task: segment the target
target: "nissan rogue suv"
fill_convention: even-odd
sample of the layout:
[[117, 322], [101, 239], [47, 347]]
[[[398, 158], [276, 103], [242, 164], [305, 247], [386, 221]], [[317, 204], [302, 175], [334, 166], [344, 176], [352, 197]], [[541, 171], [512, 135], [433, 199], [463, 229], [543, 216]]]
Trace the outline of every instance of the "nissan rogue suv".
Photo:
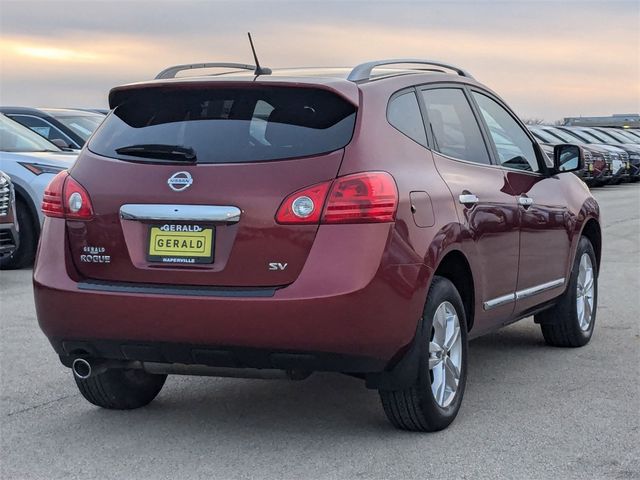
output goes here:
[[[455, 66], [423, 60], [385, 60], [346, 69], [268, 70], [239, 64], [184, 65], [164, 70], [155, 80], [113, 88], [108, 96], [111, 111], [68, 172], [58, 174], [47, 187], [42, 206], [46, 218], [33, 274], [38, 322], [65, 366], [72, 368], [79, 391], [90, 403], [110, 409], [131, 409], [148, 404], [160, 391], [168, 374], [301, 379], [316, 371], [341, 372], [364, 379], [368, 387], [379, 391], [385, 413], [396, 428], [431, 432], [449, 426], [460, 408], [468, 372], [468, 340], [533, 314], [548, 345], [579, 348], [591, 339], [595, 323], [601, 244], [598, 205], [582, 181], [570, 172], [583, 168], [582, 149], [570, 144], [555, 145], [553, 162], [544, 154], [529, 131], [497, 95]], [[174, 78], [178, 71], [196, 68], [228, 68], [230, 73]]]

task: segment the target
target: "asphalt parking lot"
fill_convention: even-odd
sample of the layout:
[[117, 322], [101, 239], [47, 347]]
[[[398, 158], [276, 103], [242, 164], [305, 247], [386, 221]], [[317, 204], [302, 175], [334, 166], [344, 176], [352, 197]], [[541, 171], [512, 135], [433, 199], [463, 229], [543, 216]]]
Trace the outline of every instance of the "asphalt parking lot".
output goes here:
[[528, 319], [471, 343], [469, 380], [462, 410], [450, 429], [436, 434], [413, 434], [394, 430], [386, 421], [376, 392], [365, 389], [359, 380], [338, 375], [317, 374], [302, 382], [170, 377], [158, 398], [148, 408], [125, 412], [100, 410], [86, 402], [77, 391], [69, 371], [61, 365], [37, 325], [32, 297], [31, 270], [0, 272], [1, 457], [0, 472], [2, 479], [179, 479], [200, 478], [219, 479], [432, 478], [621, 479], [640, 478], [640, 391], [638, 386], [640, 359], [640, 184], [630, 184], [594, 190], [603, 214], [604, 250], [596, 331], [591, 344], [581, 349], [558, 349], [545, 346], [538, 326]]

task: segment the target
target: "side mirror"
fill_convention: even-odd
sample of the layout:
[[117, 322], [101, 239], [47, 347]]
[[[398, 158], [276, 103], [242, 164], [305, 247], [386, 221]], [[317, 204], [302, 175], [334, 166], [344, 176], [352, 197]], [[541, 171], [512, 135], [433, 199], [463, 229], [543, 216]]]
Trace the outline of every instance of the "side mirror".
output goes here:
[[579, 146], [570, 144], [560, 144], [554, 146], [554, 169], [556, 173], [573, 172], [582, 170], [584, 165], [583, 153]]

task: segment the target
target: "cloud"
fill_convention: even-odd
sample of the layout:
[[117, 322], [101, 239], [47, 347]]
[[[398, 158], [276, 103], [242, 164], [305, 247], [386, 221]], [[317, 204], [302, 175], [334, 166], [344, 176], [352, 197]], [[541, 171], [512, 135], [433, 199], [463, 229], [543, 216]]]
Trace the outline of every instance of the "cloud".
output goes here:
[[272, 1], [198, 2], [176, 1], [136, 2], [127, 1], [85, 2], [3, 2], [0, 24], [3, 34], [1, 41], [0, 102], [17, 104], [105, 106], [108, 89], [117, 84], [149, 79], [169, 64], [219, 60], [252, 62], [245, 32], [251, 29], [261, 60], [267, 66], [353, 65], [366, 60], [389, 57], [427, 57], [458, 63], [504, 97], [523, 116], [553, 119], [576, 114], [602, 114], [640, 110], [640, 43], [637, 26], [640, 4], [633, 1], [594, 2], [590, 1], [548, 2], [539, 1], [417, 2], [348, 2]]

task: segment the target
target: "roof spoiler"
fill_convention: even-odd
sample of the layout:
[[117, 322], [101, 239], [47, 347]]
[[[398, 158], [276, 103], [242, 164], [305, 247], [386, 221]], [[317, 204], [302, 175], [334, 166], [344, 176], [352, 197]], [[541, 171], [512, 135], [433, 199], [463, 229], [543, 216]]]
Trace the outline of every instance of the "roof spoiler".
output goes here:
[[[354, 82], [364, 81], [369, 80], [373, 69], [380, 66], [403, 64], [411, 64], [445, 68], [454, 71], [461, 76], [473, 79], [473, 76], [462, 68], [449, 64], [437, 61], [420, 59], [389, 59], [387, 60], [379, 60], [363, 63], [352, 69], [347, 79]], [[415, 70], [421, 70], [419, 67]]]

